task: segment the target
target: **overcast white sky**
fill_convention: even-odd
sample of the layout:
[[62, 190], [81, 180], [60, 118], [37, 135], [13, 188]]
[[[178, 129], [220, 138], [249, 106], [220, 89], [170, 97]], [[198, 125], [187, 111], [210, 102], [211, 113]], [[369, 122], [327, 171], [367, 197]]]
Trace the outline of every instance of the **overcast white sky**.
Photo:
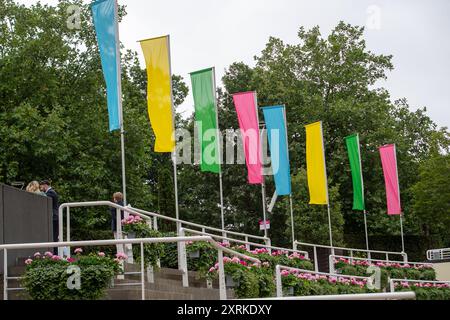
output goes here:
[[[241, 61], [254, 66], [253, 56], [259, 54], [270, 36], [278, 37], [288, 43], [297, 43], [297, 29], [301, 26], [308, 28], [316, 25], [320, 26], [322, 34], [327, 35], [340, 20], [353, 24], [366, 26], [365, 39], [369, 49], [378, 54], [393, 54], [393, 62], [395, 70], [388, 74], [388, 80], [378, 84], [390, 90], [392, 100], [406, 96], [413, 110], [426, 105], [430, 117], [440, 126], [450, 126], [450, 18], [450, 1], [446, 0], [352, 0], [172, 0], [119, 0], [119, 4], [126, 5], [128, 14], [120, 25], [120, 37], [126, 48], [132, 49], [138, 52], [143, 60], [137, 40], [167, 34], [171, 34], [172, 72], [184, 76], [187, 85], [191, 84], [187, 73], [215, 65], [218, 81], [222, 76], [225, 69], [234, 61]], [[192, 111], [193, 100], [190, 94], [182, 108], [188, 112]], [[18, 2], [28, 4], [39, 2], [32, 0], [19, 0]], [[58, 0], [43, 0], [42, 3], [56, 4]]]

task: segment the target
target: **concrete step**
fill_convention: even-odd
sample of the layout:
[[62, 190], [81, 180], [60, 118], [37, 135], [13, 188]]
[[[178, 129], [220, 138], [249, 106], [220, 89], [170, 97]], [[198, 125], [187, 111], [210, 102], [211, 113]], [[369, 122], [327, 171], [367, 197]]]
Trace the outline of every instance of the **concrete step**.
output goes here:
[[[111, 289], [108, 289], [106, 296], [101, 300], [141, 300], [141, 288], [124, 288], [120, 289], [115, 288]], [[145, 292], [145, 299], [148, 300], [192, 300], [196, 299], [193, 294], [188, 294], [177, 292], [168, 292], [146, 289]]]

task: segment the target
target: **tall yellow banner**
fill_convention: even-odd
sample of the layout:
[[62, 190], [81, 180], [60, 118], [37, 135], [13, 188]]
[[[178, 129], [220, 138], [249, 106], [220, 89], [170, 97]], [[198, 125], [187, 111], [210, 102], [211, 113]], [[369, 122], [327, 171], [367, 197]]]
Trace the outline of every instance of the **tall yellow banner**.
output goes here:
[[322, 127], [322, 122], [316, 122], [305, 126], [306, 130], [306, 151], [307, 173], [308, 184], [310, 196], [310, 200], [309, 204], [319, 204], [324, 205], [328, 204], [328, 197], [327, 180], [325, 160]]
[[169, 50], [169, 36], [165, 36], [156, 38], [140, 41], [145, 59], [148, 79], [147, 91], [148, 111], [150, 122], [156, 138], [154, 149], [155, 152], [170, 152], [174, 151], [175, 143], [172, 102], [171, 81], [170, 59]]

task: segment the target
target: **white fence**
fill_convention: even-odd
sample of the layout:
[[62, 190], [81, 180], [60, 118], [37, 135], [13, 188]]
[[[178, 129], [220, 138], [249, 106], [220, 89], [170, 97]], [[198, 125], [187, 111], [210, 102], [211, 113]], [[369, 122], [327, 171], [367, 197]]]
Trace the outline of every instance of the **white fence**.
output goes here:
[[444, 248], [442, 249], [436, 249], [428, 250], [426, 253], [427, 259], [431, 261], [439, 260], [450, 259], [450, 248]]
[[[226, 300], [226, 289], [223, 256], [223, 251], [233, 255], [253, 262], [260, 263], [260, 260], [240, 253], [222, 246], [215, 241], [209, 236], [194, 236], [192, 237], [176, 237], [154, 238], [128, 239], [106, 240], [100, 240], [82, 241], [37, 243], [11, 244], [0, 245], [0, 250], [3, 250], [4, 256], [4, 272], [3, 277], [4, 289], [4, 300], [8, 300], [8, 291], [16, 290], [19, 288], [8, 288], [8, 280], [18, 280], [18, 277], [9, 277], [7, 265], [8, 254], [8, 250], [30, 249], [58, 247], [58, 248], [74, 246], [80, 247], [85, 246], [113, 245], [134, 244], [139, 244], [141, 249], [140, 251], [141, 257], [141, 297], [143, 301], [145, 299], [144, 264], [144, 244], [151, 243], [163, 243], [176, 242], [184, 245], [186, 241], [205, 241], [210, 243], [218, 250], [218, 264], [220, 300]], [[187, 268], [183, 268], [183, 285], [185, 284], [184, 279], [188, 274]]]

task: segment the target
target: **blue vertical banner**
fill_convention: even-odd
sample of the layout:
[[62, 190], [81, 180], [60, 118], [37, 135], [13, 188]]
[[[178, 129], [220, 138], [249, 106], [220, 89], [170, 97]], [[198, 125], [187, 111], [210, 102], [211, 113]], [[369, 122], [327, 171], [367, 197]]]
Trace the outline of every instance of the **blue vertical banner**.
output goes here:
[[285, 106], [271, 106], [262, 108], [267, 131], [271, 156], [273, 173], [274, 177], [277, 195], [291, 195], [291, 183], [287, 133], [285, 110]]
[[109, 118], [109, 128], [111, 132], [120, 128], [120, 81], [119, 66], [120, 60], [118, 46], [118, 31], [117, 26], [118, 24], [116, 10], [116, 0], [99, 0], [91, 3], [91, 8], [93, 16], [93, 22], [95, 27], [103, 72], [106, 84], [107, 96], [107, 102]]

